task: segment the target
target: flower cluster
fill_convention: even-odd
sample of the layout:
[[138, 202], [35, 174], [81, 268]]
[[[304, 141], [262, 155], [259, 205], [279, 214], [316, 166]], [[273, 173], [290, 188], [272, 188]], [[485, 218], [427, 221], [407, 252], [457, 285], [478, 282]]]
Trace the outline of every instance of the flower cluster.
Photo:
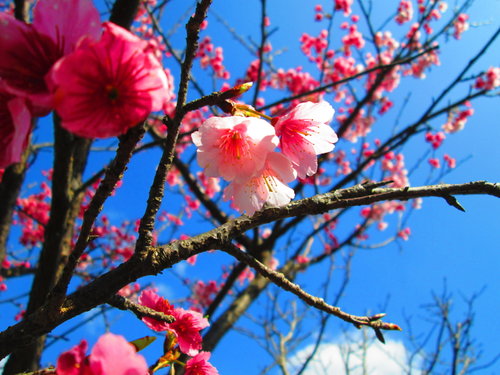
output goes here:
[[199, 331], [209, 326], [208, 320], [202, 316], [199, 312], [177, 308], [151, 290], [145, 290], [139, 297], [139, 303], [144, 306], [148, 307], [152, 309], [174, 317], [175, 321], [171, 323], [162, 322], [148, 317], [143, 318], [144, 323], [150, 328], [156, 331], [168, 331], [176, 337], [180, 350], [187, 355], [194, 356], [198, 353], [201, 348], [202, 339]]
[[127, 129], [145, 120], [150, 112], [162, 109], [169, 96], [169, 86], [166, 74], [155, 56], [148, 48], [148, 44], [127, 31], [113, 24], [106, 23], [101, 27], [98, 12], [90, 0], [39, 0], [33, 10], [33, 24], [26, 24], [5, 13], [0, 13], [0, 146], [0, 168], [20, 161], [22, 152], [27, 146], [31, 129], [31, 117], [44, 116], [54, 109], [58, 112], [64, 128], [80, 136], [91, 138], [111, 137], [125, 133]]
[[171, 316], [176, 320], [172, 323], [163, 322], [147, 317], [143, 318], [144, 323], [150, 328], [156, 331], [166, 331], [167, 335], [165, 349], [166, 352], [160, 361], [162, 367], [166, 366], [177, 359], [180, 353], [176, 348], [177, 343], [179, 351], [192, 357], [186, 364], [185, 369], [185, 375], [218, 375], [218, 371], [207, 361], [210, 357], [210, 353], [201, 351], [202, 345], [202, 339], [199, 331], [209, 326], [208, 320], [202, 316], [202, 314], [196, 311], [176, 308], [165, 299], [161, 297], [152, 290], [145, 290], [139, 297], [138, 301], [142, 305]]
[[[286, 185], [297, 177], [303, 179], [316, 173], [318, 167], [317, 155], [332, 151], [337, 140], [336, 134], [328, 124], [333, 119], [334, 109], [327, 103], [323, 101], [318, 103], [306, 102], [299, 104], [283, 115], [271, 119], [271, 124], [262, 118], [235, 116], [210, 118], [203, 123], [198, 131], [192, 134], [193, 143], [198, 147], [197, 158], [199, 165], [203, 167], [207, 176], [214, 177], [221, 177], [230, 182], [224, 191], [224, 200], [232, 200], [241, 212], [245, 211], [250, 215], [262, 208], [265, 203], [275, 206], [286, 205], [294, 196], [294, 191]], [[278, 145], [282, 152], [274, 151]]]

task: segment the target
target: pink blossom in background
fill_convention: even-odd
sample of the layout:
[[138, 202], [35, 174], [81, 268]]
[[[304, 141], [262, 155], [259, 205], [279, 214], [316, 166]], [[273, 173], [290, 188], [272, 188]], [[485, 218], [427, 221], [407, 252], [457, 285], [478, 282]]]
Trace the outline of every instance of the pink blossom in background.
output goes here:
[[33, 10], [33, 26], [38, 32], [47, 36], [56, 44], [58, 50], [62, 56], [66, 55], [74, 50], [80, 38], [84, 35], [89, 36], [93, 39], [98, 39], [101, 31], [101, 25], [99, 13], [91, 0], [39, 0]]
[[89, 362], [88, 366], [91, 370], [90, 374], [97, 375], [144, 375], [148, 374], [148, 367], [144, 357], [136, 352], [136, 349], [121, 336], [108, 333], [101, 336], [93, 348], [89, 357]]
[[99, 15], [91, 0], [41, 0], [36, 3], [33, 12], [33, 24], [28, 25], [4, 13], [0, 14], [0, 76], [5, 82], [9, 91], [13, 94], [24, 97], [30, 100], [35, 115], [46, 115], [52, 108], [52, 97], [48, 89], [45, 79], [53, 64], [60, 58], [71, 51], [82, 36], [87, 35], [94, 38], [98, 37], [100, 30]]
[[395, 19], [395, 20], [398, 24], [402, 24], [411, 20], [413, 16], [413, 9], [412, 2], [409, 0], [401, 0], [401, 1], [398, 7], [398, 13]]
[[92, 349], [91, 353], [87, 358], [85, 355], [87, 348], [87, 342], [84, 340], [78, 345], [60, 355], [57, 361], [56, 373], [59, 375], [148, 375], [148, 367], [144, 357], [136, 353], [134, 346], [127, 342], [122, 336], [107, 333], [102, 335]]
[[351, 12], [351, 7], [353, 3], [353, 0], [335, 0], [335, 10], [343, 10], [344, 12], [344, 16], [348, 16]]
[[290, 159], [300, 178], [304, 178], [315, 174], [317, 170], [317, 155], [332, 151], [338, 138], [333, 129], [328, 125], [331, 121], [334, 115], [334, 111], [330, 104], [324, 101], [318, 103], [306, 102], [299, 104], [283, 116], [273, 119], [275, 125], [276, 133], [280, 138], [280, 147], [284, 155]]
[[296, 178], [296, 173], [291, 163], [286, 157], [279, 153], [275, 152], [269, 154], [264, 168], [259, 175], [250, 178], [245, 181], [234, 181], [224, 189], [224, 200], [232, 200], [241, 213], [246, 212], [250, 216], [262, 208], [265, 203], [270, 205], [279, 207], [287, 204], [294, 198], [294, 190], [285, 185]]
[[197, 157], [199, 165], [204, 168], [206, 176], [213, 177], [222, 177], [229, 181], [241, 181], [246, 180], [260, 172], [264, 165], [267, 156], [278, 144], [278, 139], [275, 134], [275, 130], [269, 123], [262, 119], [250, 117], [231, 116], [229, 117], [213, 117], [206, 120], [200, 127], [198, 131], [192, 134], [192, 140], [198, 148]]
[[466, 13], [462, 13], [457, 16], [457, 17], [453, 24], [454, 28], [454, 32], [453, 35], [455, 39], [459, 40], [461, 37], [462, 33], [468, 30], [469, 29], [469, 25], [468, 21], [469, 17]]
[[26, 103], [25, 99], [8, 94], [0, 89], [0, 168], [4, 168], [12, 164], [20, 161], [22, 153], [27, 146], [31, 129], [31, 115]]
[[67, 351], [62, 353], [58, 358], [57, 363], [57, 375], [78, 375], [83, 372], [82, 366], [84, 362], [88, 345], [86, 341], [82, 340], [79, 345], [74, 346], [73, 348]]
[[478, 89], [491, 90], [500, 87], [500, 67], [490, 67], [483, 75], [477, 78], [474, 87]]
[[105, 138], [123, 134], [130, 128], [145, 120], [152, 111], [161, 110], [169, 95], [166, 75], [160, 64], [151, 52], [146, 52], [148, 44], [121, 27], [108, 22], [104, 25], [104, 31], [99, 41], [83, 40], [75, 51], [57, 62], [53, 68], [50, 75], [54, 97], [54, 106], [62, 121], [62, 127], [79, 136], [90, 138]]
[[217, 375], [219, 374], [216, 368], [209, 363], [208, 361], [211, 355], [209, 352], [200, 352], [199, 354], [187, 361], [185, 369], [185, 375]]

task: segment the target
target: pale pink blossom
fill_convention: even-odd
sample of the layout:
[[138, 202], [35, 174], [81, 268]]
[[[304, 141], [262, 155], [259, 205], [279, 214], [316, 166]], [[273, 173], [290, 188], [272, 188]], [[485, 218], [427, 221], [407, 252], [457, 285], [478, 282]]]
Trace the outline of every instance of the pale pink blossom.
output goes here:
[[294, 196], [294, 191], [285, 184], [292, 181], [296, 178], [296, 173], [290, 161], [284, 155], [274, 152], [268, 155], [265, 166], [261, 171], [259, 175], [252, 177], [244, 181], [234, 181], [224, 189], [224, 200], [232, 200], [241, 213], [246, 211], [247, 215], [253, 215], [256, 211], [261, 209], [265, 203], [278, 207], [288, 204]]
[[122, 135], [130, 128], [145, 120], [150, 112], [160, 110], [169, 96], [167, 78], [163, 69], [157, 59], [147, 48], [148, 44], [126, 30], [112, 23], [104, 23], [104, 31], [99, 41], [83, 40], [75, 51], [57, 62], [50, 73], [53, 86], [55, 108], [62, 120], [62, 126], [77, 135], [89, 138], [102, 138]]
[[24, 98], [16, 97], [0, 90], [0, 168], [4, 168], [13, 163], [19, 162], [22, 154], [27, 145], [31, 129], [31, 115]]
[[68, 351], [61, 354], [58, 358], [56, 372], [59, 375], [148, 375], [148, 367], [144, 357], [136, 353], [136, 349], [121, 336], [108, 333], [101, 336], [93, 348], [90, 355], [86, 358], [87, 342], [84, 340], [78, 345]]
[[208, 352], [200, 352], [194, 357], [187, 361], [185, 369], [185, 375], [217, 375], [219, 374], [216, 368], [207, 361], [210, 359], [211, 354]]
[[468, 120], [468, 118], [474, 114], [474, 108], [468, 108], [460, 111], [456, 110], [451, 110], [448, 114], [447, 122], [442, 126], [443, 131], [447, 133], [454, 133], [459, 131], [463, 129]]
[[213, 117], [208, 119], [201, 125], [199, 130], [192, 134], [192, 140], [198, 148], [197, 159], [200, 166], [204, 168], [206, 176], [213, 177], [222, 177], [229, 181], [244, 181], [260, 172], [264, 166], [268, 154], [274, 150], [278, 143], [274, 128], [267, 122], [259, 118], [234, 116], [228, 117]]
[[300, 178], [304, 178], [315, 174], [317, 170], [317, 155], [330, 152], [334, 149], [334, 144], [338, 139], [337, 135], [329, 125], [333, 117], [334, 111], [330, 104], [324, 101], [318, 103], [306, 102], [299, 104], [283, 116], [273, 119], [277, 135], [280, 137], [280, 147], [284, 155], [290, 159]]
[[0, 76], [5, 82], [10, 93], [30, 99], [35, 115], [46, 115], [52, 108], [52, 97], [48, 89], [45, 79], [52, 66], [59, 58], [72, 51], [80, 38], [85, 35], [94, 38], [98, 37], [100, 30], [99, 15], [91, 0], [41, 0], [36, 3], [33, 12], [33, 24], [26, 24], [4, 13], [0, 14]]

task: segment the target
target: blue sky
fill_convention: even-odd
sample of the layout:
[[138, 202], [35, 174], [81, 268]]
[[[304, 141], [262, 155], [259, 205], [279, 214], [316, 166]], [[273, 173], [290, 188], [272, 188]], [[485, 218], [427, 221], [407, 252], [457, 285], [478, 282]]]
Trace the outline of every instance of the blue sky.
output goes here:
[[[467, 212], [459, 212], [438, 198], [425, 199], [421, 210], [414, 211], [408, 224], [413, 230], [409, 241], [396, 241], [382, 248], [372, 250], [358, 249], [352, 264], [352, 276], [340, 306], [350, 313], [387, 312], [389, 321], [402, 324], [403, 332], [386, 333], [386, 339], [407, 342], [405, 316], [412, 316], [413, 329], [422, 333], [432, 328], [425, 321], [422, 305], [431, 302], [431, 292], [441, 294], [445, 282], [449, 292], [453, 294], [458, 316], [465, 305], [461, 296], [468, 297], [483, 290], [475, 305], [474, 336], [482, 346], [485, 361], [491, 359], [497, 352], [499, 329], [495, 327], [496, 313], [500, 308], [498, 267], [500, 263], [500, 235], [498, 221], [500, 202], [490, 196], [457, 197]], [[495, 182], [500, 176], [498, 165], [500, 154], [498, 146], [500, 110], [497, 97], [481, 100], [474, 104], [475, 112], [463, 131], [449, 137], [438, 152], [440, 159], [445, 152], [465, 162], [458, 168], [437, 181], [426, 163], [409, 179], [414, 186], [432, 182], [458, 183], [484, 179]], [[441, 49], [442, 66], [433, 68], [426, 80], [407, 78], [401, 88], [391, 96], [397, 106], [411, 91], [411, 100], [404, 113], [403, 121], [413, 121], [441, 91], [500, 24], [492, 15], [500, 13], [500, 0], [482, 0], [470, 13], [472, 26], [460, 42], [452, 40]], [[315, 3], [277, 0], [268, 2], [271, 27], [278, 27], [271, 40], [274, 50], [287, 49], [275, 61], [276, 65], [286, 68], [302, 65], [306, 71], [313, 68], [300, 53], [298, 39], [303, 31], [316, 36], [325, 25], [313, 22]], [[109, 216], [117, 221], [140, 216], [144, 208], [144, 199], [160, 153], [154, 151], [136, 156], [131, 164], [121, 188], [107, 206]], [[269, 362], [269, 357], [249, 339], [233, 331], [226, 336], [212, 357], [221, 374], [256, 374]], [[214, 0], [213, 9], [233, 27], [244, 39], [258, 41], [260, 1], [230, 1]], [[211, 35], [215, 45], [224, 47], [226, 68], [232, 73], [231, 83], [242, 74], [253, 57], [228, 34], [211, 13], [209, 17], [209, 26], [204, 35]], [[176, 272], [194, 278], [219, 277], [222, 265], [228, 262], [227, 255], [203, 254], [196, 268], [183, 265], [175, 268]], [[129, 314], [118, 312], [110, 315], [111, 331], [125, 335], [130, 340], [150, 334], [144, 325]], [[93, 342], [105, 329], [102, 320], [95, 320], [71, 336], [74, 341], [56, 344], [44, 358], [46, 363], [53, 362], [59, 352], [74, 345], [83, 337]], [[145, 280], [154, 283], [166, 297], [175, 299], [185, 296], [186, 289], [167, 270], [162, 276]], [[308, 274], [299, 276], [299, 283], [313, 293], [320, 293], [318, 276], [326, 273], [325, 266], [318, 266]], [[167, 29], [178, 23], [187, 3], [177, 0], [167, 6], [169, 12], [164, 25]], [[420, 139], [408, 145], [406, 157], [408, 165], [414, 164], [429, 147]], [[472, 72], [499, 64], [497, 51], [500, 46], [498, 41]], [[376, 25], [387, 18], [386, 8], [396, 9], [398, 1], [388, 1], [392, 6], [381, 7], [374, 3]], [[331, 319], [326, 337], [337, 343], [343, 324]], [[184, 28], [180, 27], [170, 40], [178, 49], [184, 46]], [[144, 352], [151, 363], [160, 352], [162, 343], [155, 343]], [[209, 94], [212, 81], [196, 68], [197, 77]], [[187, 233], [200, 233], [207, 225], [199, 221], [192, 221]], [[47, 152], [40, 159], [31, 176], [35, 176], [51, 157]], [[396, 117], [392, 114], [381, 120], [381, 129], [389, 128]], [[5, 297], [15, 293], [17, 285], [27, 285], [28, 279], [14, 282]], [[179, 196], [168, 195], [163, 208], [173, 204]], [[374, 239], [384, 240], [394, 232], [380, 234], [372, 232]], [[175, 84], [178, 84], [178, 68], [170, 61]], [[37, 135], [40, 141], [50, 137], [50, 133], [41, 130]], [[336, 147], [350, 149], [348, 141], [341, 141]], [[251, 311], [257, 314], [263, 301], [258, 301]], [[332, 1], [317, 1], [328, 10]], [[304, 326], [318, 324], [313, 318], [308, 318]], [[437, 128], [444, 122], [444, 117], [431, 124]], [[57, 330], [62, 332], [74, 323], [68, 322]], [[500, 372], [498, 362], [489, 373]], [[39, 128], [48, 127], [47, 120], [42, 120]], [[450, 98], [464, 93], [457, 89]], [[91, 169], [103, 161], [97, 158]], [[192, 90], [189, 99], [198, 98]], [[398, 30], [394, 24], [390, 24], [391, 30]], [[263, 93], [268, 98], [273, 93]], [[337, 23], [344, 19], [339, 15]], [[339, 37], [332, 36], [338, 43]]]

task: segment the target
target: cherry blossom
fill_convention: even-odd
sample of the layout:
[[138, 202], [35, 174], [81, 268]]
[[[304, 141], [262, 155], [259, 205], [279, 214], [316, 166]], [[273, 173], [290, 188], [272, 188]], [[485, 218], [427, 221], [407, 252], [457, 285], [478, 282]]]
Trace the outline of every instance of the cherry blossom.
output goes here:
[[52, 98], [46, 83], [46, 76], [55, 62], [60, 58], [73, 50], [79, 39], [85, 35], [92, 38], [97, 38], [100, 31], [99, 15], [91, 0], [77, 0], [73, 1], [57, 0], [41, 0], [36, 3], [33, 12], [33, 23], [28, 25], [4, 13], [0, 13], [0, 76], [5, 82], [10, 93], [30, 99], [35, 115], [46, 115], [52, 108]]
[[252, 215], [266, 203], [272, 206], [282, 206], [288, 204], [295, 194], [293, 190], [285, 184], [292, 181], [296, 178], [296, 173], [290, 161], [280, 153], [274, 152], [268, 155], [265, 166], [259, 175], [250, 178], [244, 181], [235, 181], [228, 185], [224, 191], [224, 200], [232, 200], [241, 213], [245, 211], [248, 215]]
[[252, 117], [248, 118], [236, 116], [228, 117], [213, 117], [206, 120], [197, 132], [192, 134], [192, 140], [198, 148], [197, 157], [199, 165], [205, 168], [205, 174], [209, 177], [222, 177], [229, 181], [244, 181], [257, 174], [263, 168], [268, 154], [274, 150], [278, 143], [274, 128], [267, 122], [261, 119]]
[[455, 39], [459, 40], [461, 37], [462, 33], [468, 30], [469, 29], [469, 25], [468, 21], [469, 17], [466, 13], [460, 13], [456, 19], [453, 24], [454, 28], [454, 31], [453, 35]]
[[[152, 309], [163, 313], [166, 315], [173, 315], [174, 308], [168, 301], [157, 294], [152, 290], [146, 290], [141, 293], [138, 299], [139, 304], [146, 306]], [[169, 328], [169, 324], [165, 322], [159, 321], [149, 317], [145, 317], [141, 319], [149, 328], [155, 331], [164, 331]]]
[[91, 138], [102, 138], [120, 135], [146, 119], [150, 112], [160, 110], [169, 96], [167, 77], [160, 64], [153, 54], [147, 48], [147, 44], [126, 30], [111, 23], [104, 23], [104, 31], [100, 40], [96, 42], [87, 39], [83, 40], [75, 51], [57, 62], [51, 72], [51, 77], [55, 108], [62, 120], [62, 127], [80, 136]]
[[332, 151], [334, 147], [334, 143], [338, 140], [337, 136], [333, 130], [328, 124], [332, 120], [334, 112], [333, 108], [326, 102], [323, 101], [318, 103], [307, 102], [301, 103], [284, 115], [272, 120], [275, 125], [276, 133], [280, 138], [280, 147], [284, 155], [290, 159], [300, 178], [313, 175], [317, 170], [317, 155]]
[[152, 309], [162, 312], [167, 315], [172, 315], [176, 320], [172, 323], [162, 322], [151, 318], [145, 317], [142, 319], [148, 327], [156, 331], [169, 331], [175, 335], [178, 341], [180, 349], [183, 353], [193, 356], [196, 355], [201, 348], [202, 339], [199, 331], [209, 326], [208, 320], [202, 316], [200, 312], [189, 310], [185, 310], [181, 308], [175, 308], [165, 299], [161, 297], [151, 290], [145, 290], [139, 297], [139, 303]]
[[482, 76], [478, 77], [474, 85], [474, 87], [478, 89], [491, 90], [500, 87], [500, 67], [490, 67]]
[[0, 87], [0, 168], [4, 168], [13, 163], [19, 162], [22, 154], [28, 143], [31, 126], [31, 113], [24, 98], [16, 97], [4, 91]]
[[208, 361], [211, 355], [209, 352], [200, 352], [194, 357], [187, 361], [185, 369], [185, 375], [217, 375], [219, 374], [216, 368], [209, 363]]
[[335, 0], [335, 10], [343, 10], [344, 12], [344, 16], [348, 16], [351, 12], [351, 8], [353, 1], [354, 0]]
[[413, 9], [412, 2], [408, 0], [402, 0], [399, 5], [398, 8], [398, 13], [395, 19], [395, 20], [398, 24], [402, 24], [411, 20], [413, 16]]
[[121, 336], [108, 333], [101, 336], [93, 348], [90, 355], [86, 358], [85, 353], [87, 349], [87, 342], [84, 340], [78, 345], [60, 355], [57, 362], [57, 375], [144, 375], [148, 374], [148, 367], [144, 357], [136, 353], [136, 349]]
[[209, 326], [208, 320], [202, 316], [200, 312], [190, 310], [186, 310], [181, 308], [175, 308], [173, 314], [175, 321], [169, 324], [169, 331], [174, 332], [177, 337], [180, 350], [187, 355], [193, 356], [197, 354], [202, 347], [202, 338], [199, 331]]

